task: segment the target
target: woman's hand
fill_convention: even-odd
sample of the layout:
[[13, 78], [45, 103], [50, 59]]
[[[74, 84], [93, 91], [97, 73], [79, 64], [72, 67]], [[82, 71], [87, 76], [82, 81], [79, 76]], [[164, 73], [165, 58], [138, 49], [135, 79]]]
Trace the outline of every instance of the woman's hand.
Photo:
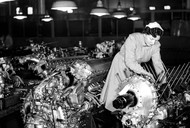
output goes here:
[[144, 77], [152, 83], [156, 82], [155, 81], [155, 79], [151, 73], [147, 72], [146, 72], [142, 74], [144, 75]]
[[158, 81], [157, 79], [158, 83], [159, 83], [163, 84], [168, 82], [167, 81], [166, 75], [164, 71], [162, 71], [158, 76]]

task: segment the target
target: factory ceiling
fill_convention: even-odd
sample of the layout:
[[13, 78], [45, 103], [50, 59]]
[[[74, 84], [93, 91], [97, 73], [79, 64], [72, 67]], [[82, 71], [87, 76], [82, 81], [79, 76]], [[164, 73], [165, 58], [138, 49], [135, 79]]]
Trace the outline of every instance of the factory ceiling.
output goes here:
[[[142, 12], [147, 11], [149, 6], [155, 6], [157, 10], [162, 10], [164, 5], [170, 5], [172, 10], [179, 9], [188, 9], [189, 7], [188, 0], [172, 0], [174, 1], [168, 0], [126, 0], [120, 0], [122, 9], [126, 10], [126, 12], [129, 8], [134, 6], [138, 12]], [[55, 13], [51, 10], [52, 4], [57, 0], [16, 0], [16, 1], [0, 3], [0, 16], [14, 15], [16, 6], [20, 6], [24, 10], [29, 6], [30, 6], [34, 7], [34, 11], [36, 11], [36, 14], [39, 14], [39, 10], [42, 9], [44, 9], [47, 13], [47, 11], [51, 14]], [[96, 7], [97, 0], [73, 0], [77, 5], [78, 9], [73, 12], [76, 13], [89, 14], [92, 8]], [[110, 12], [112, 12], [117, 8], [118, 0], [102, 0], [104, 5], [108, 10]], [[45, 1], [44, 4], [43, 8], [39, 8], [39, 5], [40, 1]]]
[[[6, 2], [0, 3], [0, 26], [9, 26], [14, 32], [14, 29], [17, 37], [18, 30], [21, 30], [16, 28], [23, 27], [23, 32], [19, 35], [26, 36], [24, 28], [35, 28], [30, 26], [37, 26], [32, 34], [27, 35], [36, 35], [37, 30], [37, 35], [42, 33], [42, 27], [47, 28], [50, 28], [50, 26], [44, 27], [45, 23], [41, 22], [42, 17], [47, 13], [53, 18], [54, 22], [55, 28], [60, 28], [61, 25], [66, 27], [59, 31], [63, 35], [61, 31], [66, 29], [69, 25], [67, 21], [71, 21], [70, 25], [71, 24], [77, 22], [78, 24], [74, 27], [78, 27], [80, 23], [84, 24], [87, 26], [81, 25], [83, 30], [86, 26], [86, 28], [90, 28], [90, 30], [95, 31], [93, 34], [96, 32], [97, 24], [98, 21], [96, 16], [91, 16], [90, 13], [92, 9], [96, 7], [98, 0], [73, 0], [76, 4], [78, 8], [74, 10], [72, 14], [64, 12], [52, 10], [51, 8], [53, 4], [57, 0], [17, 0], [10, 2]], [[105, 28], [110, 22], [110, 26], [107, 27], [113, 29], [113, 30], [109, 30], [105, 29], [108, 34], [113, 33], [114, 29], [114, 27], [109, 27], [117, 21], [112, 17], [113, 10], [114, 12], [117, 8], [119, 1], [121, 2], [121, 8], [126, 12], [127, 16], [131, 13], [129, 10], [130, 7], [134, 7], [136, 11], [141, 17], [145, 22], [156, 19], [158, 21], [163, 21], [164, 28], [170, 28], [170, 24], [172, 20], [190, 19], [190, 0], [137, 0], [102, 0], [104, 7], [107, 8], [111, 15], [103, 17], [102, 23]], [[28, 16], [26, 20], [24, 20], [28, 22], [22, 22], [25, 23], [25, 26], [23, 25], [18, 20], [12, 19], [15, 14], [16, 7], [20, 7], [23, 12], [27, 14], [27, 7], [33, 7], [33, 14]], [[149, 6], [154, 6], [159, 14], [152, 16], [152, 12], [149, 10]], [[167, 14], [162, 14], [165, 5], [171, 5], [171, 10], [167, 10]], [[128, 18], [123, 18], [120, 23], [121, 25], [121, 29], [127, 24], [125, 19]], [[140, 27], [143, 26], [143, 22], [139, 22]], [[174, 9], [178, 13], [173, 14]], [[64, 31], [66, 35], [70, 35]], [[131, 25], [127, 26], [131, 28]], [[134, 26], [136, 25], [138, 24], [134, 24]]]

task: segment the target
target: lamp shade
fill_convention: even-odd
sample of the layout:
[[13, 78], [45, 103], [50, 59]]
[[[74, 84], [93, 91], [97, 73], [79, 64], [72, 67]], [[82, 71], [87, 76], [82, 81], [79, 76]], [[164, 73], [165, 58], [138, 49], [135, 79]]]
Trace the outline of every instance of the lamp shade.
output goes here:
[[112, 13], [113, 17], [120, 19], [126, 17], [127, 16], [125, 12], [123, 10], [122, 12], [121, 5], [120, 1], [118, 1], [118, 4], [117, 9], [114, 13], [113, 11], [113, 15]]
[[20, 20], [22, 20], [28, 17], [26, 15], [18, 14], [19, 15], [15, 15], [13, 18]]
[[75, 3], [75, 2], [68, 0], [62, 0], [54, 2], [51, 9], [53, 10], [57, 10], [62, 11], [73, 12], [70, 10], [77, 9], [77, 7]]
[[20, 20], [24, 20], [23, 19], [27, 18], [27, 16], [23, 14], [22, 9], [19, 7], [17, 7], [16, 10], [16, 14], [13, 18]]
[[109, 15], [109, 13], [106, 8], [102, 8], [104, 7], [100, 8], [96, 8], [92, 9], [90, 14], [93, 15], [100, 16]]
[[135, 0], [133, 0], [133, 6], [134, 7], [130, 8], [132, 12], [128, 17], [129, 20], [135, 21], [141, 19], [141, 17], [140, 16], [136, 14], [135, 5]]
[[52, 16], [51, 18], [50, 15], [44, 15], [44, 16], [41, 20], [45, 22], [49, 22], [53, 20]]
[[121, 11], [117, 11], [113, 13], [113, 17], [120, 19], [125, 17], [128, 16], [124, 13], [126, 12]]
[[134, 21], [141, 19], [142, 18], [138, 15], [134, 14], [135, 15], [129, 15], [128, 19]]
[[104, 7], [103, 8], [103, 4], [101, 0], [98, 0], [97, 5], [97, 7], [93, 9], [92, 9], [90, 14], [93, 15], [100, 16], [109, 15], [109, 14], [108, 10]]
[[129, 20], [135, 21], [140, 19], [142, 18], [138, 15], [137, 15], [135, 10], [132, 11], [132, 12], [128, 17]]
[[13, 1], [15, 0], [0, 0], [0, 3]]

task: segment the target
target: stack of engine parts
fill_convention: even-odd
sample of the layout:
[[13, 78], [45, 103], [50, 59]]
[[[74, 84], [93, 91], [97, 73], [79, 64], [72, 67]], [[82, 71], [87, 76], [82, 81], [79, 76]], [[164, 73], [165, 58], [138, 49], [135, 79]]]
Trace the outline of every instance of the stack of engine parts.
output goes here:
[[[186, 128], [190, 126], [189, 122], [190, 120], [189, 110], [190, 108], [190, 94], [189, 87], [190, 67], [189, 63], [185, 63], [182, 65], [166, 68], [165, 66], [167, 78], [167, 83], [159, 85], [158, 80], [154, 82], [149, 78], [145, 76], [134, 75], [124, 80], [120, 80], [120, 86], [118, 90], [118, 96], [113, 102], [113, 106], [117, 109], [121, 109], [118, 113], [118, 117], [121, 121], [124, 126], [131, 128]], [[156, 79], [156, 75], [151, 65], [147, 64], [142, 65], [147, 71], [151, 72]]]
[[111, 58], [99, 59], [83, 60], [83, 57], [78, 59], [74, 58], [58, 59], [52, 60], [47, 63], [48, 76], [43, 80], [42, 80], [40, 84], [35, 87], [29, 92], [24, 101], [22, 110], [24, 122], [25, 122], [26, 128], [33, 128], [37, 127], [44, 128], [68, 128], [87, 127], [87, 124], [83, 121], [82, 117], [86, 116], [86, 114], [91, 112], [94, 107], [99, 107], [100, 105], [98, 98], [102, 88], [103, 82], [106, 76], [110, 66], [111, 62]]
[[[1, 59], [9, 58], [9, 61], [5, 61], [0, 62], [0, 70], [1, 68], [0, 75], [0, 110], [10, 108], [8, 107], [12, 106], [23, 101], [19, 99], [25, 99], [27, 94], [30, 89], [30, 94], [35, 90], [34, 87], [38, 86], [42, 81], [52, 75], [58, 69], [64, 67], [69, 67], [77, 60], [82, 60], [84, 61], [93, 68], [91, 76], [88, 80], [88, 85], [87, 90], [91, 91], [93, 97], [95, 95], [99, 96], [101, 88], [102, 88], [103, 82], [108, 71], [111, 63], [111, 59], [109, 58], [96, 59], [91, 56], [87, 55], [87, 49], [83, 47], [75, 47], [67, 49], [59, 48], [50, 48], [45, 44], [32, 44], [24, 48], [19, 49], [14, 52], [6, 51], [6, 54], [0, 54], [5, 58], [0, 58]], [[69, 86], [73, 84], [74, 77], [74, 73], [70, 73], [66, 74], [70, 81]], [[94, 98], [94, 99], [98, 105], [98, 98]], [[20, 94], [16, 97], [15, 94]], [[106, 54], [108, 53], [103, 53]], [[14, 71], [13, 69], [14, 66]], [[70, 71], [65, 71], [68, 72]]]
[[167, 118], [159, 122], [161, 123], [163, 127], [176, 128], [188, 128], [190, 125], [189, 120], [190, 122], [190, 117], [189, 113], [190, 107], [190, 78], [190, 62], [179, 65], [171, 67], [167, 69], [167, 74], [168, 80], [167, 84], [163, 85], [159, 90], [160, 94], [160, 105], [162, 105], [166, 107], [167, 109]]
[[[9, 59], [4, 57], [0, 58], [0, 111], [2, 110], [3, 111], [11, 107], [15, 106], [20, 103], [20, 99], [19, 98], [20, 94], [14, 90], [16, 89], [16, 88], [23, 84], [23, 80], [17, 75]], [[3, 114], [0, 112], [0, 117], [7, 114]]]
[[[99, 97], [107, 74], [111, 63], [111, 58], [95, 59], [91, 59], [86, 56], [82, 56], [77, 58], [72, 58], [54, 59], [50, 60], [45, 63], [46, 76], [37, 86], [32, 89], [25, 99], [22, 110], [23, 118], [27, 128], [32, 128], [36, 127], [45, 128], [75, 128], [79, 127], [84, 128], [88, 125], [83, 123], [83, 118], [87, 113], [91, 113], [94, 109], [98, 111], [101, 104], [99, 101]], [[167, 77], [167, 83], [160, 85], [157, 81], [155, 72], [150, 64], [145, 64], [144, 67], [147, 71], [152, 72], [156, 80], [155, 82], [145, 76], [134, 75], [130, 77], [120, 81], [120, 85], [118, 91], [118, 97], [113, 101], [114, 106], [121, 110], [118, 112], [117, 116], [121, 121], [124, 127], [135, 128], [173, 128], [188, 127], [189, 118], [190, 94], [189, 90], [190, 64], [185, 62], [183, 65], [165, 68]]]

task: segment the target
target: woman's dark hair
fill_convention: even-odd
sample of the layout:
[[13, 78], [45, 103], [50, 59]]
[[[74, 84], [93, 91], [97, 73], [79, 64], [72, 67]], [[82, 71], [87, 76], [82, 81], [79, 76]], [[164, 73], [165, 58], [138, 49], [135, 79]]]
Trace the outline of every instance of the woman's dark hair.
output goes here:
[[153, 28], [145, 27], [145, 30], [144, 28], [143, 33], [150, 35], [151, 35], [155, 38], [157, 35], [162, 36], [163, 36], [164, 32], [165, 31], [163, 31], [159, 28]]

